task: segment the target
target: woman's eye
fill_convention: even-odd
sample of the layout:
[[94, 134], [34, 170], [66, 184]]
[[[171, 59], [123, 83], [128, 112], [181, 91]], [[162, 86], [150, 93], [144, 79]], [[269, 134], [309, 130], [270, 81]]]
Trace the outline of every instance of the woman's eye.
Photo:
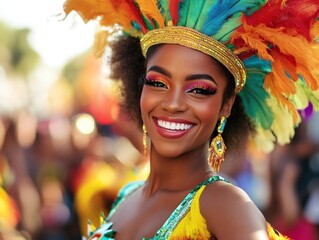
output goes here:
[[208, 88], [209, 89], [203, 88], [193, 88], [193, 89], [186, 91], [189, 93], [199, 94], [204, 95], [212, 95], [216, 93], [217, 89], [213, 88], [212, 89]]
[[165, 83], [164, 83], [161, 81], [153, 79], [149, 79], [145, 78], [144, 81], [144, 85], [155, 87], [162, 88], [166, 88], [166, 89], [168, 88]]

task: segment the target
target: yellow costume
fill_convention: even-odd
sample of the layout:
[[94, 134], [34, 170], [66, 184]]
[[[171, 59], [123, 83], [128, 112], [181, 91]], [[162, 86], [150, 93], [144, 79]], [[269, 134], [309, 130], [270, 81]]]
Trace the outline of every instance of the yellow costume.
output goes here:
[[[227, 181], [223, 178], [219, 176], [214, 176], [198, 185], [188, 194], [174, 211], [163, 225], [151, 239], [156, 240], [207, 240], [211, 239], [211, 235], [207, 228], [206, 221], [201, 214], [199, 200], [201, 195], [207, 184], [211, 184], [217, 181]], [[97, 230], [91, 223], [89, 226], [89, 233], [88, 231], [89, 240], [112, 240], [117, 231], [112, 228], [112, 223], [108, 221], [116, 211], [118, 206], [132, 193], [143, 185], [145, 181], [136, 181], [138, 182], [133, 182], [127, 185], [120, 191], [118, 196], [108, 217], [101, 216], [101, 226]], [[272, 228], [271, 224], [267, 224], [269, 240], [283, 240], [288, 239]], [[150, 240], [145, 238], [142, 240]]]

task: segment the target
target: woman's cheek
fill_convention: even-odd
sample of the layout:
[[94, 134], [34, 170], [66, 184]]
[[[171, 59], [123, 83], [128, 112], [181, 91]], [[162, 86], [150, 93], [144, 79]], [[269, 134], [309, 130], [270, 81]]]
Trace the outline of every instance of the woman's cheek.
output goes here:
[[141, 95], [140, 101], [140, 105], [142, 116], [142, 117], [146, 115], [154, 108], [159, 104], [156, 104], [158, 96], [157, 97], [154, 93], [153, 95], [152, 92], [144, 86], [144, 88]]

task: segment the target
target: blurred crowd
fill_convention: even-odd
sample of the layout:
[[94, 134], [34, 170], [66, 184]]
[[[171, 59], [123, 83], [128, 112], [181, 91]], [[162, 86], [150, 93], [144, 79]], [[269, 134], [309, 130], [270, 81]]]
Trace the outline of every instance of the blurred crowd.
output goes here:
[[[81, 235], [85, 233], [88, 218], [98, 226], [100, 212], [107, 213], [112, 202], [121, 186], [127, 182], [136, 179], [145, 179], [148, 172], [148, 165], [138, 150], [139, 146], [133, 146], [134, 138], [140, 139], [140, 131], [134, 128], [128, 119], [119, 120], [116, 124], [99, 126], [91, 115], [86, 113], [77, 114], [70, 119], [59, 117], [39, 122], [31, 115], [27, 113], [21, 113], [17, 119], [0, 119], [0, 126], [1, 139], [0, 158], [0, 239], [44, 239], [48, 240], [81, 239]], [[131, 141], [126, 137], [130, 137]]]

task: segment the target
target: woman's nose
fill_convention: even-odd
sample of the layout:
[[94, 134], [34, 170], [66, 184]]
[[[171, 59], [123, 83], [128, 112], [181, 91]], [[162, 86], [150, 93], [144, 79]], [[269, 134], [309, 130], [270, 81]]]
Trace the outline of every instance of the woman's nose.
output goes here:
[[187, 107], [185, 96], [185, 92], [182, 90], [184, 89], [169, 89], [165, 97], [162, 102], [162, 108], [170, 112], [177, 112], [184, 111], [188, 108]]

